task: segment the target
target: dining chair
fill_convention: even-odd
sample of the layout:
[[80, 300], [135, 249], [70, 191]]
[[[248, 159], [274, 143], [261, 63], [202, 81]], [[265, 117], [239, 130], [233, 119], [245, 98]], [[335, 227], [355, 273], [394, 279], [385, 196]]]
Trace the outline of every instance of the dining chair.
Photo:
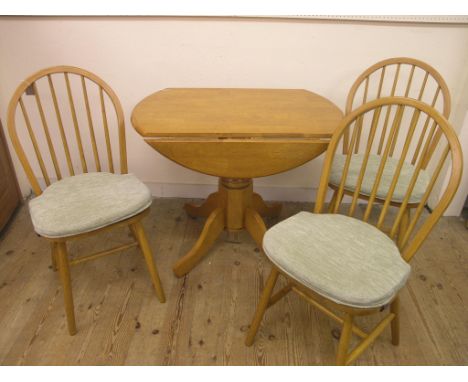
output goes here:
[[[165, 302], [164, 292], [142, 224], [142, 218], [148, 215], [152, 200], [150, 190], [132, 174], [128, 174], [124, 119], [120, 101], [108, 84], [91, 72], [71, 66], [56, 66], [41, 70], [24, 80], [15, 91], [8, 106], [8, 127], [12, 143], [28, 178], [35, 196], [29, 203], [29, 209], [35, 232], [50, 243], [53, 268], [59, 272], [63, 289], [68, 328], [70, 335], [76, 334], [76, 329], [70, 272], [70, 266], [138, 246], [144, 256], [159, 302]], [[113, 229], [118, 227], [128, 227], [134, 239], [130, 242], [104, 251], [69, 259], [66, 243]]]
[[[431, 105], [442, 113], [445, 118], [449, 118], [451, 106], [450, 93], [444, 79], [436, 69], [424, 62], [413, 58], [398, 57], [383, 60], [366, 69], [356, 80], [351, 88], [346, 101], [345, 114], [349, 114], [355, 108], [369, 101], [388, 96], [403, 96], [409, 98], [413, 98]], [[330, 179], [330, 187], [334, 189], [330, 209], [336, 200], [340, 175], [343, 169], [343, 162], [349, 142], [349, 133], [345, 132], [343, 142], [343, 154], [340, 160], [335, 160], [332, 171], [333, 175]], [[354, 152], [357, 158], [353, 158], [351, 167], [349, 171], [355, 174], [358, 169], [361, 156], [360, 151], [365, 144], [358, 134]], [[383, 140], [381, 140], [375, 153], [368, 158], [370, 166], [376, 166], [382, 154], [383, 146]], [[369, 172], [364, 179], [360, 197], [365, 200], [370, 192], [368, 185], [372, 184], [373, 180], [367, 178], [375, 173]], [[384, 187], [388, 185], [383, 183], [375, 200], [382, 203], [388, 190]], [[350, 183], [345, 185], [344, 195], [353, 195], [356, 188]], [[388, 157], [398, 159], [399, 151], [392, 148]], [[436, 146], [440, 132], [434, 138], [432, 149]], [[410, 203], [405, 214], [409, 216], [413, 203]], [[386, 109], [385, 119], [389, 118], [391, 109]], [[398, 199], [394, 198], [391, 203], [398, 204]], [[409, 219], [405, 218], [402, 223], [403, 224]], [[428, 165], [423, 163], [423, 169]], [[390, 160], [389, 167], [394, 161]], [[404, 172], [401, 176], [405, 176]]]
[[[404, 286], [411, 272], [409, 263], [451, 201], [460, 182], [462, 171], [462, 152], [457, 136], [447, 120], [432, 107], [419, 101], [402, 97], [386, 97], [367, 103], [345, 116], [331, 140], [326, 155], [314, 212], [301, 212], [279, 223], [268, 230], [263, 238], [263, 250], [273, 265], [246, 338], [246, 345], [251, 346], [266, 309], [293, 291], [342, 325], [336, 360], [337, 365], [350, 364], [391, 324], [392, 344], [399, 344], [399, 292]], [[370, 128], [367, 132], [365, 150], [360, 162], [354, 193], [348, 202], [335, 203], [329, 214], [325, 212], [325, 202], [334, 162], [346, 132], [350, 135], [338, 190], [338, 201], [342, 199], [347, 179], [354, 176], [350, 171], [355, 147], [363, 120], [370, 122]], [[358, 204], [364, 177], [371, 164], [369, 160], [372, 152], [378, 150], [381, 134], [385, 135], [382, 152], [375, 173], [366, 205]], [[368, 333], [355, 324], [355, 319], [384, 311], [386, 316]], [[409, 203], [414, 203], [415, 213], [405, 226], [397, 246], [395, 241], [400, 221], [405, 218], [404, 212]], [[403, 145], [400, 158], [396, 160], [390, 157], [391, 148], [399, 142]], [[272, 293], [280, 274], [288, 283], [277, 292]], [[388, 183], [388, 191], [380, 197], [383, 203], [376, 203], [381, 183]], [[357, 335], [363, 340], [349, 352], [351, 334]], [[387, 109], [391, 109], [389, 134], [385, 134]], [[399, 200], [396, 211], [389, 209], [396, 194]], [[436, 135], [440, 136], [437, 146], [429, 156]], [[406, 164], [405, 159], [415, 155], [414, 164]], [[383, 231], [384, 223], [392, 225], [388, 233]]]

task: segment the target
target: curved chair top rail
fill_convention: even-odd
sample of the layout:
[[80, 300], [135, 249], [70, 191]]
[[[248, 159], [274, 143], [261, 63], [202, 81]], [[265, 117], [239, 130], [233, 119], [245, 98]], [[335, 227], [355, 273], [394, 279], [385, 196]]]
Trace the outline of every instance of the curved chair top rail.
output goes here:
[[[48, 170], [55, 172], [55, 179], [59, 180], [66, 176], [60, 164], [66, 160], [69, 176], [92, 171], [89, 163], [94, 161], [95, 171], [105, 171], [99, 153], [100, 146], [106, 146], [107, 165], [108, 172], [115, 172], [112, 145], [112, 130], [109, 125], [117, 125], [117, 130], [121, 173], [128, 173], [123, 110], [118, 97], [108, 84], [92, 72], [74, 66], [55, 66], [40, 70], [23, 80], [13, 94], [8, 107], [8, 127], [11, 140], [35, 194], [39, 196], [42, 192], [39, 180], [25, 152], [34, 151], [36, 161], [46, 187], [50, 185], [53, 179]], [[106, 103], [111, 105], [115, 112], [115, 119], [111, 124], [106, 109]], [[18, 123], [17, 116], [18, 104], [23, 116], [23, 125]], [[97, 107], [93, 108], [92, 94], [101, 111], [96, 111]], [[18, 132], [19, 124], [23, 127], [22, 132], [27, 130], [24, 135]], [[26, 140], [29, 135], [29, 149], [25, 149]], [[28, 94], [34, 96], [34, 102], [30, 99], [25, 99]], [[76, 164], [72, 161], [74, 157], [80, 157]], [[89, 146], [86, 142], [90, 143], [92, 150], [86, 151]], [[56, 141], [60, 135], [61, 144]], [[56, 86], [61, 79], [61, 87]], [[98, 130], [98, 123], [103, 128]]]
[[[380, 61], [370, 67], [361, 74], [356, 80], [351, 88], [347, 98], [345, 114], [349, 114], [353, 110], [358, 91], [362, 91], [362, 99], [359, 101], [358, 106], [370, 101], [388, 96], [403, 96], [407, 98], [412, 98], [426, 103], [438, 110], [448, 119], [450, 114], [451, 106], [450, 92], [443, 78], [436, 69], [424, 62], [413, 58], [403, 57], [397, 57]], [[378, 76], [378, 86], [372, 87], [370, 79], [374, 72]], [[349, 137], [345, 132], [344, 141], [343, 153], [346, 153], [345, 148], [349, 142]], [[437, 134], [433, 142], [431, 151], [435, 147], [440, 136]], [[394, 67], [394, 72], [389, 68]], [[390, 156], [394, 156], [392, 152]]]
[[[358, 135], [367, 135], [366, 143], [356, 181], [356, 185], [347, 214], [354, 217], [362, 213], [361, 219], [374, 225], [381, 230], [385, 231], [384, 225], [391, 221], [390, 238], [395, 239], [397, 234], [403, 235], [400, 247], [403, 257], [407, 262], [411, 259], [452, 200], [460, 183], [463, 165], [462, 150], [456, 134], [447, 120], [431, 106], [417, 100], [403, 97], [385, 97], [367, 103], [345, 116], [332, 138], [327, 151], [314, 212], [319, 213], [323, 210], [333, 161], [338, 148], [347, 132], [351, 137], [344, 160], [344, 166], [337, 197], [333, 213], [341, 212], [348, 207], [341, 202], [354, 148], [358, 141]], [[360, 192], [369, 157], [373, 154], [382, 141], [377, 138], [380, 131], [384, 137], [379, 165], [365, 211], [357, 206]], [[384, 202], [376, 203], [376, 194], [391, 152], [397, 144], [402, 147], [390, 183], [388, 192]], [[415, 186], [422, 171], [426, 171], [428, 181], [423, 195], [415, 207], [408, 223], [406, 231], [402, 233], [398, 231]], [[397, 207], [397, 213], [389, 212], [393, 194], [397, 186], [403, 165], [412, 156], [412, 172], [401, 202]], [[450, 166], [450, 175], [448, 183], [444, 182], [445, 174], [442, 170]], [[392, 108], [387, 129], [385, 111]], [[430, 196], [432, 211], [424, 214]], [[365, 119], [369, 120], [368, 129], [364, 133], [362, 126]], [[437, 147], [433, 147], [434, 139], [438, 135]], [[423, 123], [428, 117], [430, 123]], [[432, 148], [434, 153], [428, 154]], [[421, 134], [415, 134], [419, 129]], [[426, 163], [427, 169], [423, 170]]]
[[[451, 102], [450, 93], [445, 81], [438, 71], [427, 63], [417, 59], [405, 57], [396, 57], [380, 61], [371, 66], [362, 73], [355, 81], [351, 88], [347, 98], [345, 113], [348, 114], [353, 110], [353, 106], [358, 89], [364, 84], [365, 87], [360, 105], [372, 100], [388, 96], [400, 96], [409, 97], [410, 90], [414, 88], [418, 90], [417, 97], [410, 97], [423, 101], [424, 92], [428, 90], [427, 87], [428, 79], [432, 78], [437, 85], [435, 92], [428, 95], [431, 106], [435, 107], [440, 93], [442, 93], [443, 103], [443, 107], [442, 114], [448, 119], [450, 115], [451, 107]], [[379, 85], [376, 96], [368, 100], [369, 94], [368, 95], [370, 76], [380, 70]], [[411, 67], [410, 71], [404, 87], [404, 93], [400, 94], [396, 88], [400, 79], [401, 69], [405, 64]], [[390, 94], [386, 94], [383, 88], [383, 84], [389, 67], [397, 66], [392, 78]], [[415, 73], [416, 69], [422, 70], [424, 74], [419, 88], [415, 88]]]

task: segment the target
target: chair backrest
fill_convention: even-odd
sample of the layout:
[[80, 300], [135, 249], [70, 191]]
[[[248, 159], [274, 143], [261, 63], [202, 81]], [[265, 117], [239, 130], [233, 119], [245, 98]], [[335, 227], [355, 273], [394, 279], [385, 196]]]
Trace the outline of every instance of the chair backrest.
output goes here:
[[[451, 111], [451, 104], [450, 93], [446, 84], [443, 78], [436, 69], [424, 62], [416, 59], [404, 57], [397, 57], [380, 61], [365, 70], [356, 80], [352, 86], [348, 95], [344, 114], [348, 114], [353, 110], [361, 105], [373, 100], [390, 96], [400, 96], [417, 99], [430, 105], [440, 112], [448, 119]], [[344, 142], [348, 143], [349, 136], [345, 134]], [[437, 140], [438, 136], [434, 138]]]
[[[344, 134], [348, 133], [351, 137], [347, 147], [341, 180], [337, 190], [336, 202], [332, 213], [345, 213], [350, 216], [359, 218], [374, 225], [383, 231], [390, 221], [390, 231], [386, 233], [394, 240], [399, 233], [400, 249], [405, 260], [409, 261], [417, 250], [450, 203], [459, 185], [462, 173], [462, 151], [456, 134], [446, 119], [432, 107], [420, 101], [403, 97], [388, 97], [375, 100], [363, 105], [345, 117], [331, 139], [327, 152], [315, 207], [315, 213], [322, 213], [324, 207], [333, 159], [338, 155], [337, 150], [344, 138]], [[362, 151], [363, 156], [351, 201], [341, 202], [353, 154], [359, 135], [365, 135], [366, 144]], [[378, 157], [380, 161], [372, 188], [367, 201], [367, 205], [358, 206], [358, 201], [364, 176], [370, 155], [375, 154], [381, 144], [382, 152]], [[385, 199], [376, 204], [376, 194], [381, 182], [383, 172], [392, 150], [397, 145], [402, 147], [393, 174], [390, 174], [391, 182]], [[412, 202], [412, 215], [403, 234], [397, 231], [405, 214], [418, 179], [421, 175], [422, 171], [426, 172], [427, 186], [417, 204]], [[400, 203], [392, 204], [392, 198], [404, 164], [408, 163], [407, 158], [412, 158], [413, 170]], [[432, 193], [440, 196], [429, 211], [425, 208]], [[437, 134], [441, 137], [430, 158], [428, 154]], [[449, 183], [444, 183], [445, 175], [443, 169], [450, 167]], [[364, 131], [361, 126], [367, 122], [369, 130]], [[387, 109], [393, 109], [388, 118], [385, 117]], [[423, 170], [424, 162], [428, 162], [427, 169]], [[390, 205], [397, 207], [390, 212]], [[429, 118], [429, 123], [424, 122]]]
[[[94, 74], [81, 68], [66, 66], [56, 66], [41, 70], [24, 80], [14, 92], [8, 107], [8, 127], [12, 143], [21, 162], [35, 194], [39, 196], [42, 192], [40, 178], [47, 187], [55, 180], [68, 176], [95, 171], [105, 171], [116, 173], [114, 159], [120, 163], [120, 173], [128, 173], [123, 110], [116, 94], [104, 81]], [[112, 147], [119, 147], [117, 160], [115, 152]], [[31, 153], [29, 160], [26, 153]], [[115, 113], [108, 111], [113, 108]]]

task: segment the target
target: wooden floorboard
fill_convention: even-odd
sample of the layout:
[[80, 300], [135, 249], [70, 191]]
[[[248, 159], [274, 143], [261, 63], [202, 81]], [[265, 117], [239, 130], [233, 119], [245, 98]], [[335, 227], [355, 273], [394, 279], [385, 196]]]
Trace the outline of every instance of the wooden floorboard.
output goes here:
[[[68, 335], [61, 291], [57, 274], [50, 267], [49, 244], [34, 233], [26, 206], [22, 207], [0, 237], [0, 364], [11, 365], [326, 365], [334, 363], [337, 344], [336, 333], [338, 326], [294, 294], [289, 294], [267, 312], [253, 346], [244, 347], [244, 338], [270, 268], [269, 262], [246, 233], [239, 234], [239, 242], [228, 242], [226, 236], [222, 236], [205, 259], [185, 277], [178, 279], [172, 273], [172, 265], [189, 250], [202, 229], [204, 220], [188, 218], [183, 211], [184, 199], [155, 199], [151, 211], [144, 224], [165, 289], [167, 301], [164, 305], [157, 300], [142, 256], [137, 248], [73, 267], [72, 275], [78, 333], [73, 337]], [[391, 344], [389, 328], [357, 361], [357, 365], [468, 365], [468, 231], [459, 218], [443, 218], [422, 247], [412, 263], [412, 274], [401, 295], [401, 343], [397, 348]], [[88, 253], [127, 242], [130, 234], [124, 228], [71, 244], [70, 253]], [[312, 206], [304, 203], [285, 203], [280, 220]], [[361, 327], [369, 329], [377, 322], [377, 318], [365, 318], [361, 320]], [[267, 225], [272, 226], [278, 219], [267, 219]]]

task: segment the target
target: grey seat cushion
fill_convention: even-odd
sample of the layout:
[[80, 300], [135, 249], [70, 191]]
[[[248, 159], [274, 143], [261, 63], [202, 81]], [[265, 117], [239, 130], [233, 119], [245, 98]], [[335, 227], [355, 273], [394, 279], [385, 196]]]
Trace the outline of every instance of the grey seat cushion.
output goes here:
[[86, 173], [62, 179], [47, 187], [41, 195], [30, 201], [29, 208], [35, 231], [41, 235], [53, 238], [70, 236], [95, 230], [125, 219], [135, 215], [149, 207], [152, 202], [150, 190], [132, 174], [121, 175], [101, 172], [102, 173]]
[[297, 281], [319, 294], [337, 303], [353, 307], [364, 308], [380, 307], [390, 301], [404, 285], [410, 273], [410, 266], [403, 260], [397, 247], [391, 239], [372, 225], [353, 218], [337, 214], [315, 214], [307, 212], [301, 212], [274, 226], [266, 232], [263, 241], [263, 248], [269, 259], [280, 269]]
[[[372, 154], [369, 157], [361, 187], [360, 194], [368, 196], [371, 194], [382, 157], [378, 155]], [[404, 162], [391, 200], [397, 202], [402, 202], [408, 189], [415, 167], [409, 163]], [[399, 160], [388, 156], [376, 195], [379, 199], [385, 199], [390, 188]], [[364, 154], [353, 154], [351, 159], [345, 184], [345, 189], [352, 192], [355, 190], [364, 158]], [[416, 203], [421, 200], [429, 184], [429, 176], [426, 170], [421, 170], [409, 200], [410, 203]], [[346, 160], [346, 155], [339, 154], [335, 154], [330, 173], [329, 183], [337, 187], [339, 186]]]

